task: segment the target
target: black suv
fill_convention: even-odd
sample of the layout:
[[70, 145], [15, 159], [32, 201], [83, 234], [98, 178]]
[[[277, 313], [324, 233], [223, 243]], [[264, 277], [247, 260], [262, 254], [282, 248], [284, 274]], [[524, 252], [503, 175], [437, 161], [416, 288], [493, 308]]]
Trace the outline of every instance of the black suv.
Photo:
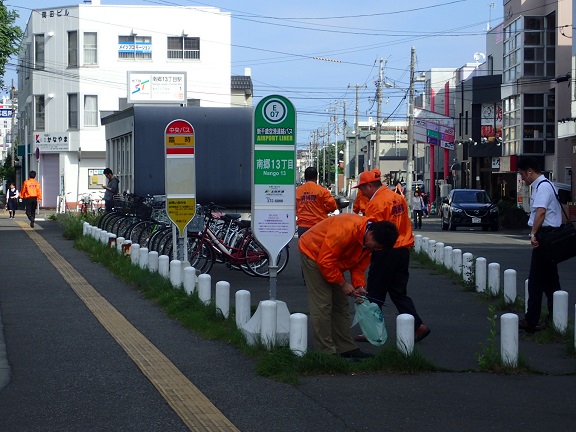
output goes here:
[[441, 215], [442, 230], [455, 230], [457, 226], [470, 227], [481, 227], [485, 232], [489, 229], [493, 231], [497, 231], [499, 227], [499, 215], [497, 205], [491, 201], [486, 191], [481, 189], [453, 189], [443, 201]]

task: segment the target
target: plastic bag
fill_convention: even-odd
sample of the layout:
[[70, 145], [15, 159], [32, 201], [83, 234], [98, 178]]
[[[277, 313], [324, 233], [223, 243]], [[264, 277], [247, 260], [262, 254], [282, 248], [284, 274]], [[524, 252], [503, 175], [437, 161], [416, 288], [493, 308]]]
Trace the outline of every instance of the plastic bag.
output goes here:
[[362, 297], [364, 301], [361, 303], [355, 303], [355, 315], [353, 321], [352, 326], [359, 324], [364, 335], [371, 344], [377, 346], [383, 345], [387, 339], [387, 333], [383, 316], [380, 308], [376, 303], [372, 303], [364, 297]]

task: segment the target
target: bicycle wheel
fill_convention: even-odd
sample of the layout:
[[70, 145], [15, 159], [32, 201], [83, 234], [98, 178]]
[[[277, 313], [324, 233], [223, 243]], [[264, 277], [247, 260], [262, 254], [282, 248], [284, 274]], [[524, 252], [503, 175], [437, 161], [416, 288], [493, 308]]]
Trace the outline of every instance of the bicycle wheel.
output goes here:
[[143, 247], [148, 247], [151, 251], [152, 241], [153, 235], [159, 231], [165, 228], [165, 225], [161, 224], [157, 222], [149, 222], [145, 225], [141, 225], [136, 241]]
[[137, 222], [141, 221], [141, 219], [135, 216], [127, 216], [115, 224], [112, 230], [118, 237], [122, 237], [126, 238], [127, 231], [131, 226], [133, 224]]
[[195, 233], [194, 234], [190, 233], [187, 238], [188, 242], [187, 246], [188, 256], [188, 260], [191, 266], [201, 273], [205, 274], [209, 273], [212, 268], [215, 261], [214, 252], [210, 244], [202, 239], [202, 237]]
[[127, 234], [125, 238], [131, 240], [132, 244], [136, 243], [143, 247], [148, 247], [142, 245], [138, 240], [140, 235], [142, 231], [148, 224], [154, 223], [150, 221], [138, 221], [130, 226], [125, 233]]
[[162, 250], [159, 245], [165, 235], [171, 235], [171, 226], [165, 226], [152, 234], [148, 241], [148, 246], [149, 250], [157, 251], [161, 256]]
[[[245, 262], [241, 267], [246, 273], [260, 277], [269, 277], [269, 261], [267, 252], [264, 249], [254, 238], [245, 246], [243, 254]], [[288, 246], [285, 246], [278, 255], [277, 260], [277, 274], [281, 273], [287, 265], [289, 258], [289, 250]]]
[[124, 216], [123, 214], [115, 214], [110, 218], [108, 218], [102, 228], [104, 230], [108, 232], [112, 232], [112, 230], [117, 221], [121, 220]]
[[108, 222], [108, 221], [117, 216], [117, 214], [113, 213], [109, 213], [105, 214], [99, 219], [97, 227], [101, 229], [104, 229], [104, 227]]

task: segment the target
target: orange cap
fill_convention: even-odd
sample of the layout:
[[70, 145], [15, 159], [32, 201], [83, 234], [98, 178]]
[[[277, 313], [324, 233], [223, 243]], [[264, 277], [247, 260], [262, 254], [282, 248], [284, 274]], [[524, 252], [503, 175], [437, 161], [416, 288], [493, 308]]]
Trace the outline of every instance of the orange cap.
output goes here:
[[353, 187], [356, 188], [364, 184], [373, 182], [378, 180], [379, 182], [381, 179], [381, 171], [378, 169], [372, 169], [374, 170], [362, 172], [359, 176], [359, 180], [357, 185]]

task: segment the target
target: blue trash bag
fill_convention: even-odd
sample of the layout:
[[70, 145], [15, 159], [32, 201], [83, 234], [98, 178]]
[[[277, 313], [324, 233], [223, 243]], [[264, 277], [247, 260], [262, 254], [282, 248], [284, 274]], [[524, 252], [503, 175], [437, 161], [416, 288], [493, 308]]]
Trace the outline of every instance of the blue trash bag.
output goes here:
[[387, 333], [383, 316], [381, 309], [376, 303], [372, 303], [364, 297], [361, 299], [365, 300], [361, 303], [355, 303], [355, 315], [353, 321], [352, 326], [359, 324], [364, 335], [371, 344], [377, 346], [382, 346], [387, 340]]

